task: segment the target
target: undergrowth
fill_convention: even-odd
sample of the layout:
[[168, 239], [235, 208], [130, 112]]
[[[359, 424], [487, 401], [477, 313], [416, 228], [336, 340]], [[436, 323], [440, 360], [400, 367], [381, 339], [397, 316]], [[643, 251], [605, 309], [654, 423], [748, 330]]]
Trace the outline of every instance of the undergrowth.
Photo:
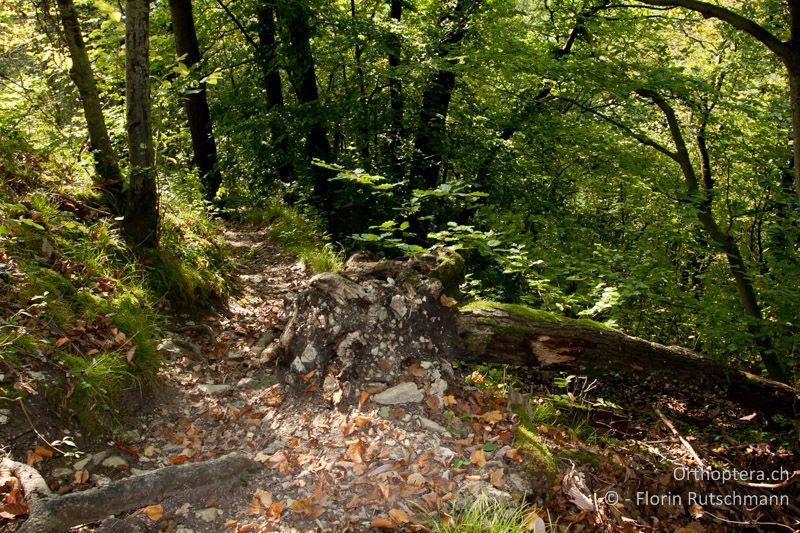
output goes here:
[[277, 201], [272, 201], [265, 207], [247, 212], [243, 217], [245, 221], [267, 227], [270, 238], [280, 245], [284, 250], [298, 257], [314, 272], [335, 272], [341, 270], [343, 262], [343, 252], [336, 249], [335, 245], [331, 243], [318, 217]]
[[114, 424], [122, 413], [120, 402], [125, 391], [137, 392], [153, 380], [162, 362], [156, 347], [164, 308], [198, 308], [226, 289], [227, 266], [216, 226], [199, 209], [188, 206], [173, 207], [165, 214], [159, 255], [140, 261], [133, 256], [120, 235], [118, 221], [96, 204], [96, 197], [86, 180], [80, 180], [66, 162], [0, 142], [0, 395], [8, 399], [43, 392], [62, 413], [76, 417], [84, 428], [91, 431]]
[[430, 526], [430, 530], [436, 533], [545, 533], [546, 529], [544, 520], [536, 511], [525, 506], [520, 506], [496, 500], [484, 495], [475, 499], [453, 514], [438, 518], [430, 516], [427, 521]]

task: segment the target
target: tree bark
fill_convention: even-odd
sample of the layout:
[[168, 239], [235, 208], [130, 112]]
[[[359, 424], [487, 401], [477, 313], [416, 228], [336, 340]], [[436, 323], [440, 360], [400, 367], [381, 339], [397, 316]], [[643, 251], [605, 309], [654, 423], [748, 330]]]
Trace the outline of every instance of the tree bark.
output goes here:
[[70, 77], [77, 88], [80, 96], [89, 135], [90, 146], [95, 162], [95, 170], [100, 179], [95, 181], [95, 185], [103, 195], [104, 201], [111, 209], [114, 214], [121, 214], [123, 210], [122, 199], [123, 181], [117, 158], [112, 146], [106, 125], [98, 92], [90, 61], [87, 53], [75, 7], [72, 0], [57, 0], [58, 11], [72, 62]]
[[259, 469], [260, 465], [253, 460], [237, 454], [231, 454], [205, 462], [166, 467], [136, 476], [127, 477], [104, 486], [62, 496], [51, 496], [43, 480], [34, 469], [4, 458], [0, 466], [11, 471], [22, 482], [30, 512], [29, 517], [20, 529], [20, 533], [58, 533], [77, 525], [99, 521], [112, 515], [153, 504], [171, 493], [234, 479], [243, 471]]
[[151, 131], [150, 97], [149, 46], [149, 0], [128, 0], [126, 12], [126, 118], [130, 166], [130, 174], [127, 204], [123, 228], [127, 242], [136, 250], [157, 248], [159, 219], [154, 154]]
[[287, 181], [294, 175], [294, 167], [291, 155], [288, 134], [282, 114], [284, 107], [284, 100], [281, 76], [276, 61], [277, 56], [274, 0], [263, 0], [258, 13], [258, 33], [259, 37], [258, 56], [261, 68], [269, 115], [268, 120], [272, 141], [272, 146], [275, 153], [277, 174], [279, 179]]
[[[412, 188], [435, 188], [438, 184], [441, 164], [443, 159], [445, 147], [446, 122], [450, 103], [455, 85], [456, 75], [451, 69], [438, 69], [423, 94], [418, 127], [414, 142], [414, 151], [410, 173], [410, 183]], [[438, 58], [446, 59], [451, 49], [461, 43], [467, 34], [470, 17], [480, 4], [480, 0], [459, 0], [452, 12], [441, 18], [439, 26], [450, 26], [436, 53]]]
[[312, 182], [314, 206], [327, 216], [329, 232], [338, 237], [336, 229], [336, 216], [334, 212], [333, 189], [330, 180], [336, 176], [336, 172], [314, 164], [314, 160], [332, 163], [332, 151], [319, 102], [315, 65], [310, 43], [312, 31], [310, 22], [311, 12], [306, 0], [294, 2], [287, 0], [278, 0], [275, 4], [277, 14], [285, 29], [289, 39], [289, 72], [298, 102], [305, 108], [306, 140], [307, 155]]
[[[222, 181], [222, 177], [217, 162], [217, 151], [207, 97], [206, 83], [201, 82], [184, 95], [193, 149], [194, 163], [199, 171], [206, 201], [212, 204], [216, 203], [216, 196]], [[173, 32], [175, 36], [177, 54], [180, 60], [190, 69], [200, 61], [200, 53], [193, 15], [191, 0], [169, 0]]]
[[[397, 68], [401, 65], [402, 43], [399, 31], [391, 31], [387, 37], [388, 61], [390, 69], [389, 80], [390, 112], [390, 140], [389, 147], [390, 167], [389, 174], [395, 177], [402, 176], [402, 159], [399, 152], [403, 133], [404, 102], [402, 88], [402, 81]], [[397, 25], [402, 19], [403, 0], [390, 0], [390, 16]]]
[[788, 1], [791, 33], [789, 41], [783, 41], [768, 30], [754, 21], [724, 7], [697, 0], [638, 0], [644, 4], [663, 7], [682, 7], [698, 13], [707, 18], [714, 18], [727, 23], [735, 28], [748, 34], [760, 42], [781, 59], [786, 68], [789, 81], [790, 103], [792, 114], [793, 146], [795, 165], [794, 183], [796, 196], [800, 202], [800, 3], [796, 0]]
[[700, 355], [686, 348], [662, 345], [626, 335], [620, 332], [569, 320], [558, 321], [521, 316], [497, 307], [461, 310], [458, 316], [459, 335], [465, 352], [475, 360], [537, 367], [543, 369], [577, 371], [599, 376], [620, 373], [636, 376], [636, 380], [651, 379], [664, 379], [717, 388], [721, 394], [747, 408], [755, 408], [762, 412], [796, 418], [800, 412], [800, 397], [792, 387], [737, 370], [723, 363]]

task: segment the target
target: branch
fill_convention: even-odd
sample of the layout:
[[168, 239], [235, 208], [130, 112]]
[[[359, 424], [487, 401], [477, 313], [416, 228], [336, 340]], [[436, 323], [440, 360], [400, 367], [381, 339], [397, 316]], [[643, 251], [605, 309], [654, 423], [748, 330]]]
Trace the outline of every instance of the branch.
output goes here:
[[254, 48], [254, 49], [258, 50], [259, 46], [250, 36], [242, 24], [222, 1], [223, 0], [216, 0], [218, 5], [221, 7], [237, 27], [244, 37]]
[[617, 120], [580, 103], [576, 100], [566, 97], [561, 96], [560, 99], [573, 104], [585, 111], [590, 113], [615, 126], [642, 144], [649, 146], [673, 160], [679, 162], [677, 153], [670, 150], [661, 144], [647, 136], [637, 132], [628, 126]]
[[791, 51], [787, 45], [765, 28], [754, 21], [723, 7], [696, 0], [638, 0], [644, 4], [665, 7], [682, 7], [701, 14], [705, 18], [714, 18], [727, 23], [737, 29], [745, 32], [752, 36], [785, 61], [790, 59]]

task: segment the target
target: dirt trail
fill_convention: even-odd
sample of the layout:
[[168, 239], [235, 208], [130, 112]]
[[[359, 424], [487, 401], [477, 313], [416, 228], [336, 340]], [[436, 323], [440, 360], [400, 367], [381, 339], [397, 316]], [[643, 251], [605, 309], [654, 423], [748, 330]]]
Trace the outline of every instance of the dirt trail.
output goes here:
[[[311, 276], [302, 264], [267, 241], [264, 230], [230, 225], [225, 235], [234, 250], [238, 290], [221, 309], [199, 319], [180, 318], [160, 347], [166, 360], [151, 407], [130, 422], [110, 448], [91, 455], [55, 474], [66, 476], [87, 469], [94, 484], [174, 464], [203, 461], [237, 451], [264, 465], [247, 480], [222, 480], [219, 485], [188, 488], [161, 501], [163, 515], [154, 520], [141, 510], [87, 529], [99, 531], [307, 531], [364, 531], [380, 525], [415, 530], [420, 511], [444, 508], [453, 500], [487, 490], [504, 499], [512, 492], [523, 493], [530, 484], [522, 472], [522, 459], [510, 445], [513, 437], [512, 416], [474, 390], [431, 391], [431, 384], [451, 371], [444, 362], [426, 361], [411, 363], [406, 380], [414, 380], [428, 391], [425, 400], [382, 407], [362, 393], [360, 404], [336, 407], [322, 400], [311, 379], [307, 391], [291, 393], [275, 382], [271, 360], [282, 325], [285, 298], [300, 290]], [[475, 415], [471, 422], [445, 419], [443, 401]], [[449, 422], [460, 429], [450, 433], [441, 425]]]

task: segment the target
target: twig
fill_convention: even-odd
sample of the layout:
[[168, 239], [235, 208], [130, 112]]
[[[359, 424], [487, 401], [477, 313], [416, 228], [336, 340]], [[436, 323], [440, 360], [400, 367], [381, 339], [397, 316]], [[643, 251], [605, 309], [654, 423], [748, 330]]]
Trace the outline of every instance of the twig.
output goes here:
[[733, 525], [757, 527], [766, 526], [781, 527], [793, 532], [798, 531], [793, 527], [788, 525], [775, 522], [746, 521], [735, 521], [726, 519], [716, 515], [704, 509], [703, 513], [721, 522]]
[[[4, 399], [10, 401], [14, 401], [18, 402], [30, 426], [32, 431], [36, 434], [38, 438], [42, 441], [49, 447], [55, 451], [61, 454], [66, 456], [66, 453], [55, 446], [44, 437], [35, 427], [24, 405], [23, 399], [19, 398], [13, 399], [5, 397], [1, 397], [0, 399]], [[28, 432], [25, 432], [14, 438], [20, 438], [18, 437]]]
[[779, 483], [770, 484], [766, 483], [754, 483], [742, 481], [736, 481], [739, 485], [753, 488], [770, 489], [778, 489], [783, 488], [791, 484], [792, 482], [800, 477], [800, 471], [794, 471], [792, 475], [787, 479]]
[[684, 447], [690, 454], [700, 468], [705, 468], [705, 464], [690, 444], [676, 429], [669, 419], [656, 407], [654, 410], [663, 422], [679, 440]]

